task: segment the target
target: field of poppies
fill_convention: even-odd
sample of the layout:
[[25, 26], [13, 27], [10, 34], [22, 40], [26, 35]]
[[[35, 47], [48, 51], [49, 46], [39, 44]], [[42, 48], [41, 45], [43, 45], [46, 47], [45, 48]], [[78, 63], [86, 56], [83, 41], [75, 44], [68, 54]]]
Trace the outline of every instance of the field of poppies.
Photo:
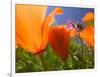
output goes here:
[[16, 61], [15, 60], [16, 68], [16, 73], [32, 72], [53, 71], [70, 70], [89, 69], [93, 69], [95, 64], [94, 63], [95, 50], [94, 47], [94, 26], [95, 28], [94, 21], [94, 9], [92, 8], [78, 8], [70, 7], [44, 6], [35, 5], [21, 4], [16, 4], [16, 10], [15, 14], [16, 20], [15, 19], [16, 25], [16, 49], [15, 53], [16, 53], [15, 57]]

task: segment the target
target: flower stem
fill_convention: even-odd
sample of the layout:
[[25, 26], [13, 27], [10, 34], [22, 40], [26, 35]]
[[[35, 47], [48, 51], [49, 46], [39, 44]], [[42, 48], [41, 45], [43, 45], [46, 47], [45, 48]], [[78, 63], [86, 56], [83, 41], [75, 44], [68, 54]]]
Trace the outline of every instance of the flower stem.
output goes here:
[[79, 37], [81, 44], [81, 50], [82, 54], [81, 54], [83, 61], [84, 59], [84, 46], [81, 38]]
[[48, 69], [46, 61], [44, 59], [43, 55], [39, 55], [42, 65], [44, 69], [44, 71], [47, 71]]

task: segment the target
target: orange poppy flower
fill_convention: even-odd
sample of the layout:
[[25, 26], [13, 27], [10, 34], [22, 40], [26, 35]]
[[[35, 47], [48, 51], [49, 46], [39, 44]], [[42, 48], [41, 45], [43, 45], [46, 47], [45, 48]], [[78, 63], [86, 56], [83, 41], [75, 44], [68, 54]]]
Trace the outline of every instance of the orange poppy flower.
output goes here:
[[87, 27], [82, 31], [80, 33], [80, 37], [88, 44], [92, 47], [94, 47], [94, 27], [93, 26], [89, 26]]
[[51, 45], [51, 46], [54, 50], [57, 55], [58, 53], [58, 57], [59, 55], [62, 59], [66, 59], [68, 56], [69, 47], [70, 33], [67, 31], [66, 30], [64, 26], [58, 26], [56, 27], [51, 27], [49, 33], [49, 41]]
[[85, 23], [89, 22], [90, 21], [94, 21], [94, 13], [90, 12], [86, 13], [87, 14], [83, 17], [82, 21]]
[[73, 29], [68, 32], [70, 32], [70, 36], [73, 37], [77, 36], [78, 34], [78, 30], [77, 32], [76, 28]]
[[39, 52], [44, 50], [48, 41], [48, 29], [49, 25], [53, 23], [54, 19], [54, 16], [57, 14], [61, 14], [63, 13], [61, 8], [57, 7], [57, 8], [53, 10], [49, 16], [46, 16], [47, 6], [38, 6], [28, 5], [16, 4], [16, 44], [28, 51], [34, 54], [39, 53]]

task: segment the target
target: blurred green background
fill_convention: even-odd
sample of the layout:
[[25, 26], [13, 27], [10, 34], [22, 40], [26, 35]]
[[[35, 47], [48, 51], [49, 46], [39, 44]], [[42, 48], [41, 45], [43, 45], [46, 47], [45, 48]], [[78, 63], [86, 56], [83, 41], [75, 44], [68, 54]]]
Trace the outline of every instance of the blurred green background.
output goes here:
[[79, 44], [78, 44], [76, 39], [74, 38], [73, 37], [70, 41], [70, 46], [69, 55], [67, 59], [65, 60], [61, 60], [60, 57], [57, 56], [51, 47], [49, 43], [48, 46], [47, 44], [46, 51], [44, 51], [42, 61], [38, 54], [36, 55], [34, 55], [25, 51], [25, 50], [21, 48], [17, 48], [16, 51], [16, 71], [17, 73], [30, 72], [48, 71], [53, 71], [66, 70], [70, 70], [85, 69], [93, 69], [94, 67], [94, 49], [86, 46], [84, 44], [83, 46], [83, 50], [82, 47], [79, 42]]

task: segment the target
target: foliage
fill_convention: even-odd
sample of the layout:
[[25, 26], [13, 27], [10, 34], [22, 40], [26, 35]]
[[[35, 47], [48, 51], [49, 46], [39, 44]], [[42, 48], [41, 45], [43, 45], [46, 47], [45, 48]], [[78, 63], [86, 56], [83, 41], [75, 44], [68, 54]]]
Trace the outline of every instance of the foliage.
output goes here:
[[47, 71], [53, 71], [64, 70], [85, 69], [89, 69], [94, 68], [94, 49], [86, 45], [78, 38], [71, 38], [70, 43], [69, 55], [67, 59], [64, 60], [60, 59], [60, 57], [56, 55], [51, 46], [49, 45], [51, 44], [48, 44], [43, 54], [42, 59], [39, 54], [34, 55], [30, 53], [25, 51], [24, 49], [20, 48], [16, 48], [16, 71], [17, 73], [28, 72], [32, 72]]

